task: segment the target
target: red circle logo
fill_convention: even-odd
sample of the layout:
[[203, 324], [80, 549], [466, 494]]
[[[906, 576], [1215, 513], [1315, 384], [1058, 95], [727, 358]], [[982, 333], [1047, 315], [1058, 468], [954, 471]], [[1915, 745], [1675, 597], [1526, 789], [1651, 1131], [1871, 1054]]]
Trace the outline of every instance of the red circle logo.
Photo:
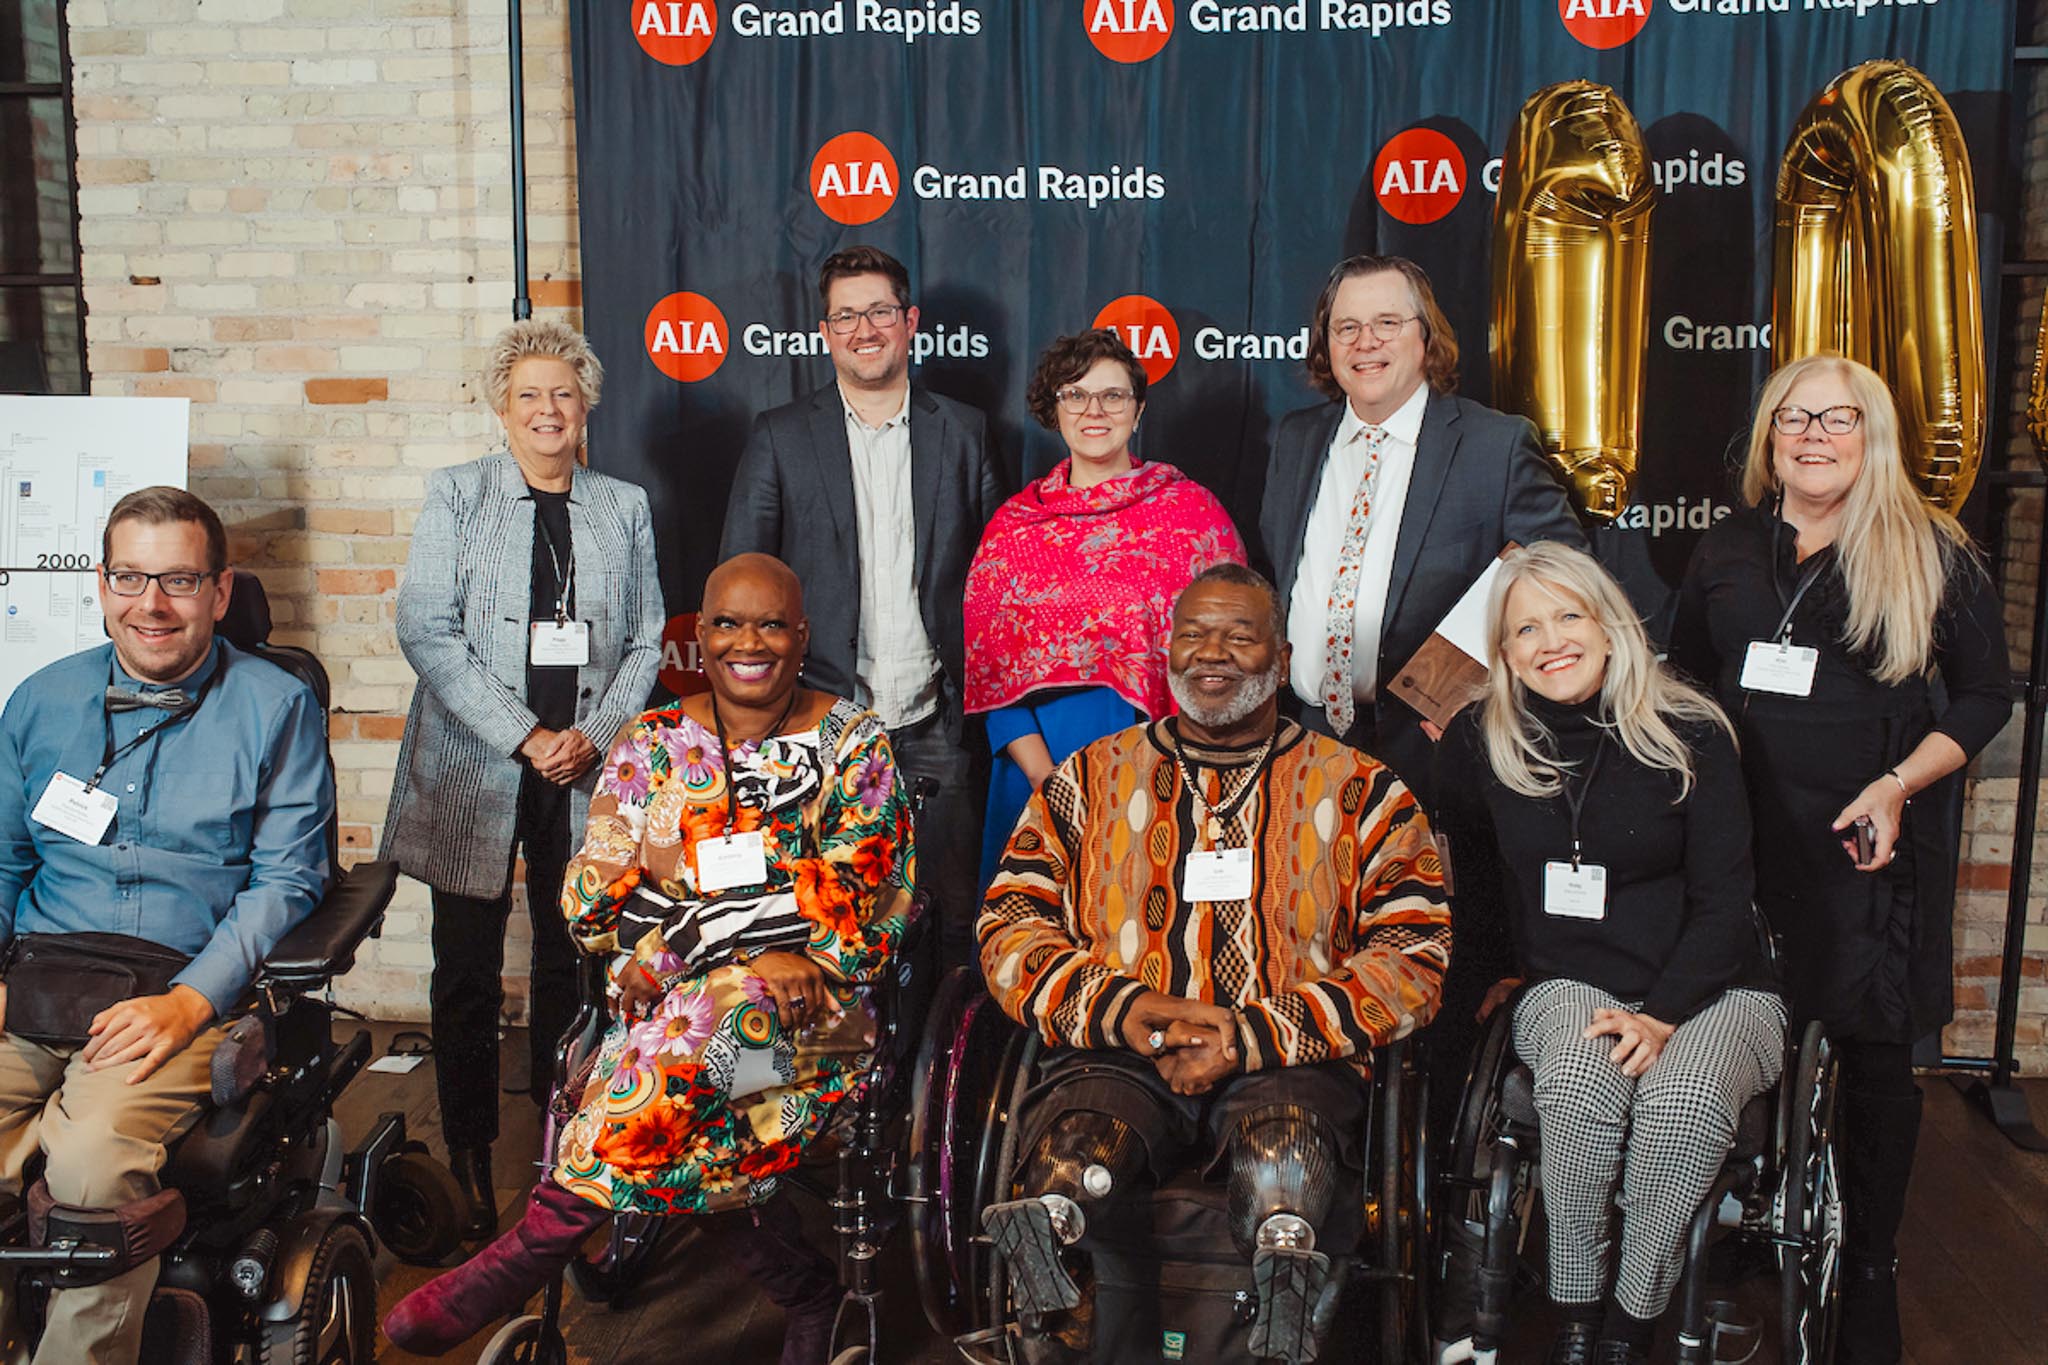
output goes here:
[[708, 691], [710, 686], [702, 671], [699, 645], [696, 636], [698, 613], [692, 612], [670, 617], [663, 630], [658, 685], [678, 698]]
[[1636, 37], [1647, 23], [1652, 0], [1559, 0], [1559, 10], [1562, 23], [1576, 40], [1589, 47], [1604, 50], [1624, 45]]
[[1427, 224], [1447, 216], [1461, 200], [1467, 181], [1465, 160], [1455, 144], [1447, 135], [1430, 128], [1411, 128], [1397, 134], [1384, 145], [1374, 163], [1373, 180], [1376, 196], [1382, 208], [1395, 219], [1408, 224]]
[[694, 383], [709, 377], [723, 364], [729, 349], [729, 333], [725, 317], [715, 303], [701, 294], [682, 290], [660, 300], [647, 316], [643, 337], [650, 360], [665, 374], [679, 382]]
[[821, 211], [836, 222], [853, 226], [873, 222], [887, 213], [896, 199], [900, 182], [896, 160], [880, 140], [863, 131], [849, 131], [831, 138], [815, 154], [809, 172], [810, 189]]
[[1112, 330], [1131, 347], [1146, 375], [1148, 383], [1156, 384], [1170, 372], [1176, 363], [1180, 342], [1178, 325], [1170, 311], [1155, 300], [1142, 294], [1129, 294], [1111, 301], [1098, 312], [1091, 326]]
[[712, 45], [717, 29], [718, 16], [714, 0], [637, 0], [630, 10], [636, 39], [646, 53], [655, 60], [671, 66], [688, 65], [703, 57]]
[[1116, 62], [1130, 64], [1146, 61], [1161, 52], [1171, 36], [1175, 22], [1174, 0], [1082, 0], [1084, 26], [1090, 41], [1104, 56]]

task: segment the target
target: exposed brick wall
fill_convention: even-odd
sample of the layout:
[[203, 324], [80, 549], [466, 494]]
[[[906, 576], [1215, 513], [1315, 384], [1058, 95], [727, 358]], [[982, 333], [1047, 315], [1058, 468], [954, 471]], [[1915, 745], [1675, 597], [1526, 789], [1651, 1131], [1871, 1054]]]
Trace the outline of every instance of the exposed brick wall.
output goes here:
[[[472, 390], [485, 341], [510, 320], [512, 289], [506, 9], [501, 0], [70, 0], [89, 352], [94, 392], [192, 398], [192, 487], [224, 512], [237, 559], [265, 581], [282, 640], [314, 648], [334, 677], [333, 737], [346, 854], [361, 857], [376, 847], [413, 677], [393, 638], [394, 595], [427, 470], [474, 457], [496, 443], [497, 426]], [[577, 303], [566, 0], [525, 0], [531, 270], [542, 307]], [[423, 889], [408, 882], [385, 930], [341, 989], [345, 1001], [390, 1017], [423, 1017], [428, 950]], [[523, 979], [524, 949], [507, 953]]]

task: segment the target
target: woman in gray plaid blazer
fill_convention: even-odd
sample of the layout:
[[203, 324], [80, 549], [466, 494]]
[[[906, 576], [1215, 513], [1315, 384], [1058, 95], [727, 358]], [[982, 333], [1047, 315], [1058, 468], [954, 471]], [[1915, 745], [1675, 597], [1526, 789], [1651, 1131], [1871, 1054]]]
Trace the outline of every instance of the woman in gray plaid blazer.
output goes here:
[[419, 678], [408, 718], [384, 833], [384, 854], [432, 888], [434, 964], [430, 994], [439, 1096], [451, 1163], [470, 1201], [469, 1231], [483, 1237], [496, 1229], [490, 1150], [498, 1130], [498, 1018], [513, 857], [523, 849], [533, 945], [529, 992], [530, 1090], [537, 1104], [546, 1102], [555, 1042], [574, 1014], [576, 959], [558, 908], [563, 870], [583, 824], [596, 770], [618, 730], [642, 709], [654, 684], [665, 617], [645, 491], [583, 467], [585, 419], [598, 400], [603, 370], [582, 335], [557, 322], [526, 321], [507, 329], [494, 344], [484, 376], [486, 396], [505, 428], [509, 450], [431, 475], [398, 599], [397, 640]]

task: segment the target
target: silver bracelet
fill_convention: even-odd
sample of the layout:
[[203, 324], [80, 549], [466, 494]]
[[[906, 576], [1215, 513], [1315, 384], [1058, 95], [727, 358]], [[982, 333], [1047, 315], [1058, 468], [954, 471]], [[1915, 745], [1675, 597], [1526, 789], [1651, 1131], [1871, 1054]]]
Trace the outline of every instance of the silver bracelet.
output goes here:
[[1910, 801], [1911, 791], [1895, 768], [1886, 769], [1885, 775], [1891, 777], [1899, 786], [1903, 795]]

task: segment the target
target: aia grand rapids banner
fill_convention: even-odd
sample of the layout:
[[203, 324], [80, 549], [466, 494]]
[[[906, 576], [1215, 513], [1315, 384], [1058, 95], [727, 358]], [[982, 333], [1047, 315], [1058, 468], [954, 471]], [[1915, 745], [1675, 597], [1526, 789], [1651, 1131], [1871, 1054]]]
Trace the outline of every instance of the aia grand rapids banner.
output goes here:
[[1730, 469], [1767, 359], [1775, 169], [1798, 113], [1832, 77], [1866, 58], [1902, 57], [1933, 79], [1960, 116], [1975, 169], [1987, 302], [1996, 305], [1998, 125], [2009, 70], [2012, 0], [1307, 0], [1251, 5], [1188, 0], [576, 0], [571, 15], [586, 327], [609, 373], [591, 441], [593, 464], [650, 490], [670, 611], [691, 612], [715, 554], [730, 477], [755, 414], [829, 381], [814, 276], [832, 250], [872, 242], [907, 262], [920, 312], [913, 377], [988, 412], [1014, 479], [1044, 473], [1064, 452], [1025, 415], [1023, 392], [1038, 352], [1058, 334], [1109, 324], [1129, 338], [1153, 381], [1136, 449], [1202, 480], [1245, 526], [1254, 523], [1271, 433], [1282, 413], [1316, 399], [1302, 372], [1312, 303], [1331, 265], [1357, 251], [1408, 255], [1430, 271], [1462, 346], [1461, 393], [1487, 401], [1490, 233], [1502, 149], [1521, 104], [1541, 86], [1579, 76], [1617, 88], [1642, 125], [1658, 183], [1641, 468], [1633, 507], [1598, 542], [1645, 612], [1659, 614], [1701, 530], [1732, 504]]

